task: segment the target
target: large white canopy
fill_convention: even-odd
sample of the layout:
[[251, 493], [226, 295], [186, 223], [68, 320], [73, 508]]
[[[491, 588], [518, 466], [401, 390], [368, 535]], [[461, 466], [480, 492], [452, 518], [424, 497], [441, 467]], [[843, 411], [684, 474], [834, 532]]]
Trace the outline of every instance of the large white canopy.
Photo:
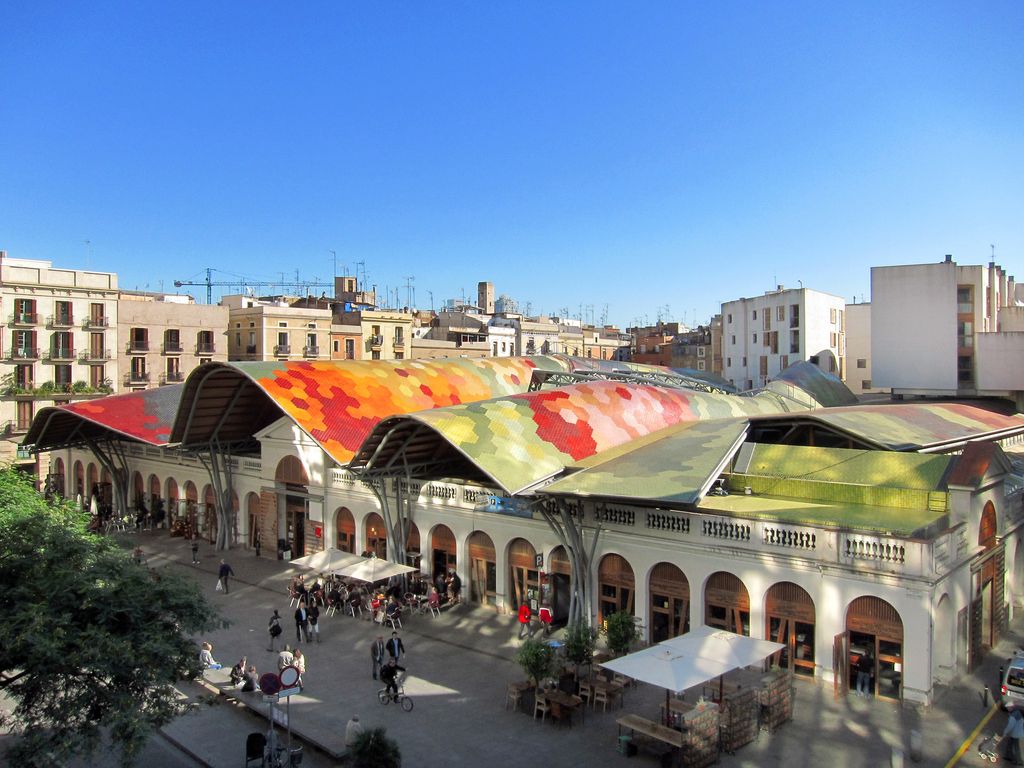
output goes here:
[[319, 552], [291, 560], [290, 564], [299, 567], [322, 572], [335, 572], [347, 566], [363, 562], [366, 558], [334, 548], [330, 548]]
[[380, 581], [395, 576], [415, 571], [416, 569], [412, 567], [395, 563], [375, 557], [369, 558], [359, 558], [361, 562], [355, 563], [343, 567], [337, 572], [342, 576], [370, 583]]
[[762, 663], [765, 658], [785, 649], [785, 645], [767, 640], [762, 640], [707, 626], [701, 626], [683, 635], [661, 642], [658, 647], [667, 647], [689, 656], [711, 659], [729, 664], [731, 669], [740, 668]]
[[729, 671], [733, 668], [726, 663], [687, 654], [660, 645], [656, 645], [601, 664], [604, 668], [650, 684], [664, 688], [668, 691], [679, 692], [700, 684]]

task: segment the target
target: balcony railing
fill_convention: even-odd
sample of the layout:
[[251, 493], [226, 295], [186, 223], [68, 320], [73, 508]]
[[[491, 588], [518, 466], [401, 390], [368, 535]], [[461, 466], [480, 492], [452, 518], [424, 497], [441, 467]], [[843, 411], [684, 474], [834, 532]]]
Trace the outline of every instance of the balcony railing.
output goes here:
[[76, 350], [71, 348], [61, 347], [52, 347], [48, 353], [48, 359], [54, 361], [73, 361], [76, 357]]
[[149, 344], [148, 340], [134, 340], [127, 343], [126, 352], [130, 354], [135, 353], [149, 352]]
[[46, 325], [51, 328], [69, 328], [74, 326], [73, 318], [69, 315], [56, 315], [47, 317], [46, 321]]
[[255, 355], [257, 352], [257, 345], [247, 345], [245, 349], [245, 354]]
[[93, 328], [104, 329], [109, 327], [109, 322], [107, 317], [89, 317], [83, 323], [83, 328], [88, 329]]
[[404, 337], [400, 336], [394, 338], [393, 347], [404, 347]]
[[111, 353], [105, 350], [99, 349], [90, 349], [82, 352], [79, 358], [81, 362], [96, 362], [111, 360]]
[[275, 345], [274, 350], [274, 355], [279, 356], [290, 355], [291, 351], [290, 345]]
[[368, 340], [371, 348], [379, 349], [383, 344], [383, 335], [371, 335]]
[[308, 346], [308, 345], [303, 348], [303, 357], [315, 357], [319, 356], [319, 346]]
[[12, 347], [10, 351], [10, 359], [15, 360], [34, 360], [40, 358], [39, 348], [31, 347]]
[[125, 382], [128, 384], [149, 383], [150, 379], [150, 375], [148, 371], [130, 371], [125, 377]]
[[11, 325], [22, 326], [33, 326], [38, 324], [39, 316], [37, 313], [14, 313], [11, 317], [9, 321]]
[[210, 355], [214, 354], [215, 350], [215, 344], [211, 343], [201, 343], [196, 343], [196, 355]]
[[179, 341], [171, 341], [163, 343], [163, 354], [178, 354], [182, 353], [183, 349]]
[[161, 375], [160, 380], [160, 384], [166, 384], [179, 383], [184, 381], [185, 375], [183, 371], [176, 371], [172, 372], [167, 372]]

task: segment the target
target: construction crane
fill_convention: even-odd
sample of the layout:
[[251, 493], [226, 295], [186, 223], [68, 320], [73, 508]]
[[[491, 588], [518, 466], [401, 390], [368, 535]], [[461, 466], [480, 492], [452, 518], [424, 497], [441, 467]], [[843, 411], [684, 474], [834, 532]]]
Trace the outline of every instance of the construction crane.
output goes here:
[[330, 289], [333, 295], [335, 287], [333, 283], [323, 283], [315, 281], [301, 281], [297, 279], [293, 282], [251, 280], [244, 277], [238, 277], [234, 280], [216, 282], [212, 280], [212, 274], [215, 270], [211, 268], [205, 268], [206, 280], [197, 282], [184, 280], [174, 280], [175, 287], [196, 286], [206, 286], [207, 304], [212, 304], [213, 287], [239, 288], [239, 293], [244, 293], [247, 288], [252, 288], [258, 293], [262, 293], [262, 288], [277, 288], [283, 292], [287, 290], [300, 291], [305, 293], [310, 289]]

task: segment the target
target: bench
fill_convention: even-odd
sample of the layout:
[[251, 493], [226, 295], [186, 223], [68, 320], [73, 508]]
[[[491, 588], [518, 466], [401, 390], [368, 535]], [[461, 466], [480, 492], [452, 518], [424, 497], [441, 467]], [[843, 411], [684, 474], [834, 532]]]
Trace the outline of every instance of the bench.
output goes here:
[[[637, 715], [629, 714], [616, 719], [619, 729], [620, 737], [623, 728], [629, 729], [634, 744], [640, 749], [659, 758], [662, 765], [672, 765], [673, 758], [677, 758], [686, 742], [686, 734]], [[644, 738], [638, 739], [638, 734]]]

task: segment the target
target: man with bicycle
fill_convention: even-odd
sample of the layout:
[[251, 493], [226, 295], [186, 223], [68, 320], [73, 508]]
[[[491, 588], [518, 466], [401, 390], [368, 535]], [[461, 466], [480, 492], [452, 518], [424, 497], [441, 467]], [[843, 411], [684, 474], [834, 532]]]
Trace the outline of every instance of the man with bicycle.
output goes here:
[[392, 700], [397, 703], [399, 701], [398, 692], [398, 672], [406, 672], [405, 668], [399, 665], [396, 658], [392, 657], [386, 665], [382, 666], [380, 673], [380, 678], [385, 684], [385, 690], [389, 692], [392, 696]]

